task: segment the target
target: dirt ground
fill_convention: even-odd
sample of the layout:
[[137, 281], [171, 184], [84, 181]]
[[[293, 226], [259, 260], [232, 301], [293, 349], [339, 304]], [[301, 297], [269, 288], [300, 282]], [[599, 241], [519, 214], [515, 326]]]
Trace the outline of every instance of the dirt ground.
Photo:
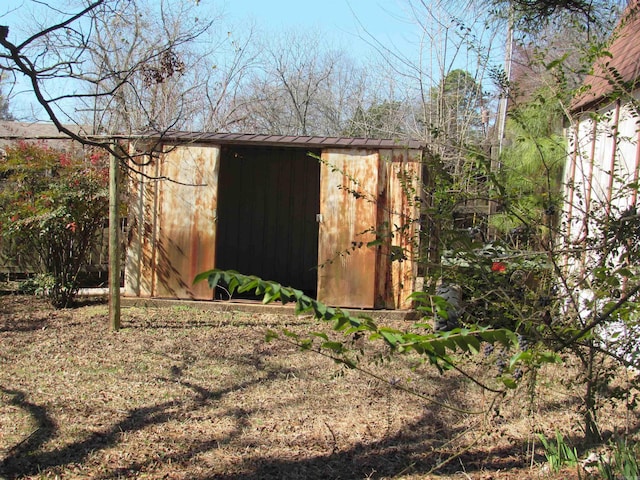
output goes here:
[[[107, 305], [96, 303], [74, 309], [55, 311], [39, 298], [9, 295], [0, 297], [0, 477], [7, 479], [281, 479], [479, 479], [578, 478], [577, 466], [550, 474], [536, 432], [552, 436], [557, 428], [570, 440], [579, 438], [579, 392], [570, 385], [568, 367], [553, 366], [539, 372], [534, 388], [526, 373], [520, 388], [503, 396], [484, 391], [466, 377], [455, 372], [440, 373], [414, 356], [398, 356], [386, 361], [384, 345], [365, 351], [361, 364], [369, 373], [341, 368], [334, 361], [281, 340], [265, 341], [266, 330], [288, 329], [302, 334], [331, 328], [308, 317], [265, 313], [215, 312], [180, 306], [154, 308], [124, 307], [120, 332], [109, 331]], [[465, 368], [474, 376], [496, 387], [494, 354], [468, 361]], [[612, 431], [629, 425], [630, 417], [612, 411], [609, 417]]]

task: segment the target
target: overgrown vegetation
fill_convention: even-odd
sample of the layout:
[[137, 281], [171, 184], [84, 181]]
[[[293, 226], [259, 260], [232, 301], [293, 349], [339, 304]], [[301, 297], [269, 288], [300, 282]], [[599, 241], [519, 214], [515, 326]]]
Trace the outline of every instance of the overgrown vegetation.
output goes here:
[[[638, 367], [635, 334], [638, 328], [637, 297], [638, 290], [636, 210], [626, 210], [624, 198], [632, 198], [637, 186], [626, 177], [615, 177], [620, 188], [607, 203], [595, 204], [586, 212], [589, 235], [577, 244], [568, 234], [562, 213], [562, 174], [566, 158], [566, 147], [561, 130], [563, 121], [569, 121], [570, 102], [580, 90], [577, 83], [566, 80], [576, 69], [563, 53], [557, 58], [538, 56], [531, 61], [530, 68], [546, 70], [545, 86], [525, 98], [515, 96], [515, 84], [502, 85], [513, 103], [508, 113], [507, 136], [511, 141], [496, 158], [470, 123], [479, 105], [475, 102], [466, 102], [464, 92], [443, 89], [440, 103], [458, 105], [460, 110], [446, 111], [447, 127], [430, 133], [444, 138], [447, 147], [434, 152], [442, 176], [427, 196], [434, 201], [421, 212], [438, 230], [440, 266], [430, 265], [427, 290], [413, 295], [425, 317], [417, 326], [425, 331], [386, 329], [353, 320], [312, 300], [297, 297], [293, 291], [273, 283], [235, 273], [214, 271], [202, 275], [215, 287], [222, 279], [231, 292], [249, 290], [264, 297], [265, 304], [278, 299], [302, 303], [301, 311], [312, 311], [318, 319], [334, 321], [336, 330], [346, 333], [343, 341], [299, 337], [290, 332], [284, 332], [306, 350], [314, 345], [352, 368], [358, 368], [358, 354], [350, 347], [353, 334], [384, 341], [394, 354], [416, 351], [428, 363], [444, 370], [457, 368], [460, 351], [477, 355], [502, 347], [497, 357], [504, 384], [525, 394], [538, 381], [537, 373], [542, 364], [562, 359], [567, 362], [577, 359], [579, 372], [566, 380], [582, 391], [582, 446], [596, 445], [607, 438], [598, 416], [605, 403], [625, 405], [631, 413], [622, 427], [632, 441], [637, 425], [636, 403], [637, 379], [633, 376], [622, 386], [614, 374], [621, 368]], [[565, 446], [561, 431], [556, 433], [555, 451], [547, 441], [549, 457], [561, 463], [577, 463], [577, 452]], [[460, 289], [460, 299], [439, 296], [437, 281]], [[608, 55], [602, 44], [586, 44], [584, 59]], [[456, 322], [445, 331], [436, 330], [438, 319], [456, 315]], [[503, 343], [485, 332], [496, 332], [512, 340]], [[474, 214], [461, 219], [461, 205]], [[463, 135], [456, 126], [467, 125]], [[426, 238], [434, 234], [430, 229], [425, 231]], [[483, 385], [490, 392], [496, 387]]]
[[[477, 479], [511, 480], [540, 477], [549, 480], [575, 478], [575, 467], [564, 467], [557, 473], [545, 473], [543, 447], [531, 427], [551, 438], [559, 428], [572, 445], [580, 438], [575, 425], [580, 394], [563, 380], [575, 367], [546, 365], [540, 369], [535, 403], [517, 389], [494, 397], [453, 369], [443, 376], [414, 354], [391, 356], [383, 341], [368, 345], [359, 363], [377, 378], [335, 363], [332, 359], [296, 347], [294, 337], [284, 336], [265, 343], [266, 331], [294, 330], [301, 339], [320, 332], [339, 342], [343, 334], [307, 315], [294, 316], [293, 309], [277, 308], [255, 313], [219, 303], [214, 311], [182, 305], [124, 306], [123, 327], [118, 333], [109, 332], [107, 308], [104, 304], [85, 305], [75, 309], [55, 310], [42, 298], [8, 295], [0, 297], [0, 340], [4, 364], [0, 372], [0, 476], [9, 479], [38, 480], [46, 478], [172, 478], [178, 480], [260, 480], [348, 478], [395, 478], [400, 480]], [[469, 357], [461, 366], [483, 382], [499, 385], [494, 355]], [[618, 426], [625, 411], [610, 404], [601, 411], [605, 425]], [[385, 325], [402, 329], [407, 320], [387, 319]], [[485, 415], [468, 414], [485, 410]]]
[[[616, 188], [605, 202], [577, 195], [571, 206], [581, 207], [581, 236], [568, 234], [572, 226], [563, 214], [563, 188], [561, 175], [567, 156], [562, 124], [572, 124], [570, 100], [586, 90], [578, 87], [596, 58], [610, 58], [605, 38], [610, 32], [608, 21], [620, 13], [606, 2], [544, 1], [491, 2], [493, 15], [468, 25], [454, 12], [441, 10], [443, 2], [411, 2], [407, 5], [424, 30], [420, 45], [439, 45], [441, 51], [417, 51], [419, 58], [435, 57], [441, 67], [432, 73], [374, 40], [391, 72], [390, 91], [399, 83], [406, 97], [363, 95], [368, 82], [340, 83], [341, 78], [361, 79], [336, 55], [323, 55], [309, 37], [288, 39], [267, 49], [273, 63], [265, 62], [243, 91], [235, 80], [250, 68], [239, 65], [246, 50], [234, 43], [234, 67], [221, 82], [208, 76], [203, 83], [211, 109], [199, 124], [264, 129], [259, 133], [304, 134], [346, 132], [366, 136], [414, 136], [427, 142], [432, 152], [429, 167], [436, 178], [428, 186], [420, 219], [406, 219], [431, 227], [423, 229], [424, 241], [436, 239], [436, 247], [423, 262], [428, 276], [425, 290], [412, 296], [424, 318], [407, 328], [376, 325], [370, 318], [355, 317], [303, 295], [300, 291], [237, 272], [208, 271], [197, 277], [214, 287], [222, 285], [231, 293], [250, 291], [270, 301], [294, 302], [298, 311], [332, 323], [339, 336], [320, 330], [300, 333], [287, 328], [267, 334], [328, 356], [346, 367], [367, 372], [361, 361], [367, 349], [383, 345], [382, 363], [406, 354], [419, 357], [419, 364], [434, 366], [440, 372], [455, 373], [497, 398], [511, 391], [534, 406], [540, 386], [539, 371], [550, 364], [568, 372], [563, 381], [578, 394], [581, 439], [574, 434], [572, 445], [591, 447], [616, 434], [615, 455], [599, 459], [603, 476], [633, 475], [638, 425], [637, 400], [638, 378], [625, 368], [638, 366], [640, 231], [636, 206], [626, 201], [637, 196], [638, 181], [613, 169], [607, 172]], [[6, 216], [2, 225], [21, 249], [38, 240], [32, 251], [74, 253], [45, 268], [57, 278], [50, 288], [56, 304], [65, 305], [74, 288], [73, 262], [83, 251], [80, 223], [98, 215], [74, 216], [66, 209], [82, 198], [99, 198], [89, 185], [52, 185], [48, 179], [63, 178], [62, 158], [46, 154], [47, 163], [40, 173], [12, 178], [18, 189], [7, 189]], [[130, 45], [146, 45], [131, 65], [114, 72], [110, 61], [119, 58], [108, 38], [91, 52], [102, 77], [115, 80], [101, 83], [96, 105], [110, 104], [109, 92], [121, 91], [111, 115], [115, 123], [164, 129], [188, 123], [179, 117], [189, 103], [184, 75], [198, 76], [194, 65], [183, 62], [180, 50], [190, 37], [177, 27], [178, 34], [158, 52], [149, 37]], [[513, 34], [521, 69], [515, 74], [489, 64], [490, 53], [479, 32], [489, 31], [493, 20]], [[30, 75], [36, 86], [47, 65], [20, 65], [20, 59], [39, 48], [38, 35], [13, 45], [3, 33], [2, 44], [16, 63], [14, 71]], [[556, 431], [555, 443], [531, 429], [530, 436], [544, 442], [552, 469], [576, 461], [580, 450], [566, 447], [566, 432]], [[118, 4], [99, 0], [87, 10], [96, 26], [110, 22]], [[469, 357], [491, 359], [499, 373], [489, 380], [466, 368]], [[628, 412], [614, 427], [603, 425], [601, 411], [612, 404]], [[53, 32], [72, 34], [76, 52], [89, 51], [82, 31], [58, 27]], [[151, 82], [134, 74], [148, 71], [157, 59], [169, 69]], [[65, 63], [55, 58], [57, 76], [76, 73], [76, 57]], [[5, 171], [8, 179], [30, 164], [24, 156]], [[139, 15], [129, 15], [132, 40], [140, 32]], [[626, 91], [614, 91], [609, 98], [638, 104]], [[496, 95], [486, 95], [488, 77], [496, 83]], [[460, 293], [459, 298], [441, 295], [444, 287]], [[459, 69], [462, 53], [475, 58]], [[593, 113], [592, 120], [608, 121], [607, 114]], [[621, 75], [609, 68], [613, 86]], [[615, 129], [604, 134], [620, 141]], [[356, 99], [347, 106], [341, 102], [346, 96]], [[153, 113], [134, 118], [131, 111]], [[41, 101], [46, 106], [57, 103], [55, 98]], [[499, 121], [488, 121], [497, 109]], [[61, 243], [42, 244], [47, 237]], [[60, 37], [42, 37], [55, 44]], [[394, 252], [398, 258], [407, 258], [404, 252]], [[14, 213], [7, 208], [22, 204]]]
[[57, 150], [38, 143], [21, 142], [5, 149], [5, 156], [0, 161], [0, 229], [3, 253], [10, 261], [27, 272], [37, 272], [35, 290], [48, 296], [54, 305], [65, 308], [71, 305], [79, 287], [78, 277], [105, 226], [108, 212], [108, 175], [106, 157], [102, 152], [69, 152]]

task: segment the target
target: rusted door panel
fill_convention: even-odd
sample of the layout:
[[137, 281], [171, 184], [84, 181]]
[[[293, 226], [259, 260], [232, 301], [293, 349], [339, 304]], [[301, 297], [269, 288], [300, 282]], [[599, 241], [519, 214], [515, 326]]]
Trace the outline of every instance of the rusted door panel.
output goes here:
[[215, 250], [217, 190], [220, 148], [213, 146], [200, 146], [191, 145], [175, 147], [164, 156], [160, 172], [162, 176], [174, 181], [163, 180], [159, 184], [158, 190], [157, 227], [155, 250], [155, 296], [188, 299], [213, 299], [213, 292], [205, 282], [194, 286], [193, 279], [199, 273], [215, 267]]
[[390, 276], [392, 297], [388, 308], [405, 309], [412, 307], [408, 297], [414, 290], [415, 278], [417, 273], [419, 236], [420, 190], [421, 158], [419, 152], [398, 149], [391, 152], [391, 162], [386, 163], [388, 183], [387, 208], [389, 212], [389, 223], [391, 227], [390, 248]]
[[367, 243], [375, 239], [376, 217], [377, 212], [376, 197], [378, 186], [378, 172], [379, 156], [377, 152], [361, 150], [348, 151], [340, 150], [327, 150], [322, 153], [320, 196], [319, 252], [318, 298], [325, 303], [344, 307], [373, 308], [375, 303], [376, 271], [376, 247], [368, 247]]
[[412, 307], [408, 297], [414, 291], [419, 249], [418, 247], [420, 203], [416, 199], [420, 197], [421, 153], [417, 151], [400, 149], [396, 150], [380, 150], [379, 185], [377, 201], [378, 206], [377, 221], [380, 243], [376, 271], [376, 308], [405, 309]]
[[156, 226], [156, 206], [158, 181], [152, 180], [158, 176], [157, 161], [151, 158], [147, 158], [138, 165], [132, 165], [133, 169], [139, 173], [132, 174], [129, 186], [127, 254], [125, 264], [125, 296], [149, 297], [153, 295], [154, 259], [154, 249]]
[[388, 207], [388, 196], [389, 192], [388, 183], [388, 175], [392, 161], [392, 150], [379, 150], [379, 157], [378, 194], [376, 199], [377, 203], [377, 234], [380, 242], [377, 248], [376, 265], [375, 308], [394, 308], [393, 295], [393, 286], [391, 268], [391, 213]]

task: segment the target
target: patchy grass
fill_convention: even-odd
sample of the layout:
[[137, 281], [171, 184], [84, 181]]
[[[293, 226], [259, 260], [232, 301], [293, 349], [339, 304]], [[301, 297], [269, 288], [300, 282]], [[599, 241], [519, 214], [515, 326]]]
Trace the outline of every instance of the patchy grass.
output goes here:
[[[191, 307], [123, 308], [122, 331], [110, 332], [105, 305], [92, 305], [70, 310], [53, 311], [45, 302], [32, 297], [0, 296], [0, 475], [9, 478], [48, 479], [114, 479], [118, 478], [163, 479], [250, 479], [449, 478], [454, 479], [577, 478], [575, 468], [552, 476], [541, 468], [544, 458], [535, 431], [552, 435], [557, 427], [569, 438], [578, 436], [577, 394], [563, 380], [567, 372], [550, 369], [540, 372], [535, 388], [523, 387], [505, 396], [494, 396], [453, 371], [442, 375], [410, 355], [379, 362], [386, 352], [383, 345], [366, 354], [362, 364], [379, 378], [342, 368], [330, 359], [281, 341], [265, 342], [266, 329], [288, 328], [300, 333], [330, 329], [310, 318], [281, 315], [202, 311]], [[492, 358], [475, 359], [467, 365], [469, 371], [489, 384], [496, 381]], [[612, 429], [629, 420], [611, 415]], [[423, 397], [408, 394], [397, 387], [416, 389]]]

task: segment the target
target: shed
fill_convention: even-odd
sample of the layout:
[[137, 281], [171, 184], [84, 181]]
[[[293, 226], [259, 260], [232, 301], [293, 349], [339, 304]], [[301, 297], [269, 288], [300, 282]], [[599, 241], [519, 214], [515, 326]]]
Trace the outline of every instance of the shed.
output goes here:
[[608, 214], [614, 215], [638, 204], [638, 173], [640, 157], [639, 101], [640, 97], [640, 21], [639, 2], [635, 0], [628, 7], [614, 33], [607, 53], [595, 63], [593, 73], [584, 80], [585, 92], [573, 101], [571, 108], [573, 123], [568, 135], [569, 145], [569, 156], [565, 171], [565, 208], [568, 236], [574, 244], [583, 242], [589, 233], [589, 214], [597, 209], [603, 210]]
[[324, 137], [176, 132], [157, 138], [139, 138], [138, 143], [155, 143], [153, 154], [147, 152], [138, 173], [131, 176], [129, 192], [129, 228], [125, 274], [125, 296], [215, 300], [215, 293], [205, 284], [192, 285], [198, 273], [214, 268], [234, 270], [297, 288], [327, 304], [340, 307], [402, 309], [410, 307], [408, 297], [416, 285], [424, 145], [416, 141], [404, 141]]

